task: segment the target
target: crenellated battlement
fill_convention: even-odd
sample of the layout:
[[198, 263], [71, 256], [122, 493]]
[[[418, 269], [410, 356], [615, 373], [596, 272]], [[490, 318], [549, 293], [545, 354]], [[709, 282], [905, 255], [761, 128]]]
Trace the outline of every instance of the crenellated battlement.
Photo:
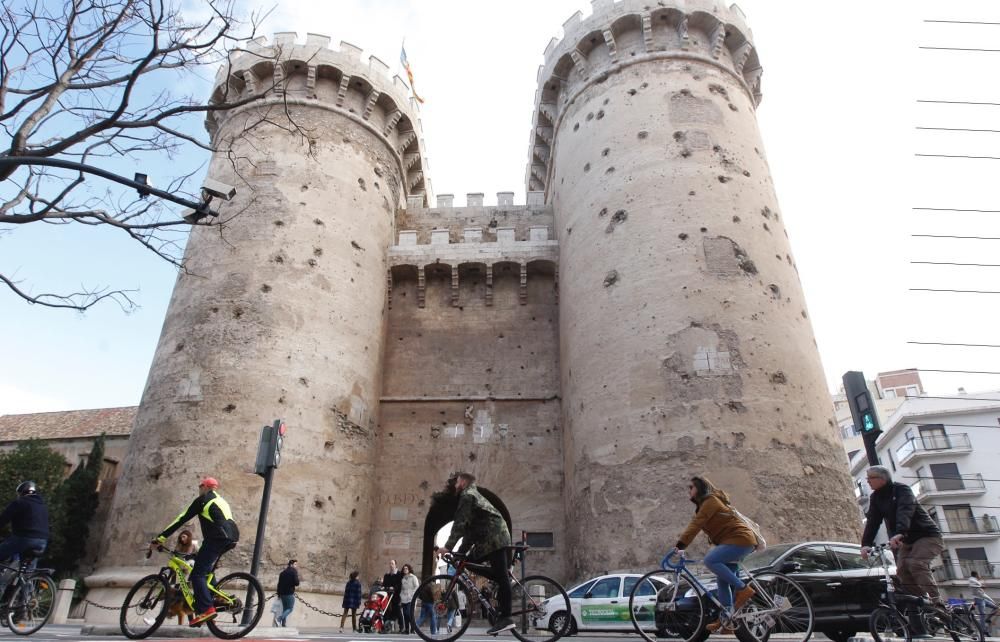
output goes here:
[[760, 83], [762, 70], [744, 14], [735, 4], [728, 7], [716, 0], [665, 0], [652, 6], [644, 0], [592, 0], [592, 12], [588, 17], [577, 11], [563, 24], [563, 38], [551, 40], [544, 52], [544, 63], [539, 68], [525, 182], [528, 190], [543, 191], [547, 188], [554, 137], [566, 108], [587, 87], [604, 81], [610, 73], [634, 64], [657, 59], [685, 59], [710, 65], [730, 74], [747, 94], [753, 106], [759, 104], [761, 97]]
[[[408, 196], [419, 196], [423, 202], [430, 203], [432, 196], [418, 103], [411, 97], [409, 85], [398, 75], [391, 75], [389, 65], [373, 55], [364, 58], [362, 48], [342, 41], [337, 49], [330, 47], [331, 39], [324, 35], [308, 34], [304, 43], [299, 43], [295, 32], [278, 32], [270, 42], [263, 36], [247, 42], [243, 47], [230, 52], [228, 64], [218, 70], [211, 103], [234, 102], [263, 92], [264, 98], [252, 104], [280, 103], [318, 106], [342, 113], [384, 139], [395, 155], [406, 178], [404, 187]], [[209, 112], [205, 127], [214, 137], [224, 119], [243, 108], [237, 108], [230, 112]]]

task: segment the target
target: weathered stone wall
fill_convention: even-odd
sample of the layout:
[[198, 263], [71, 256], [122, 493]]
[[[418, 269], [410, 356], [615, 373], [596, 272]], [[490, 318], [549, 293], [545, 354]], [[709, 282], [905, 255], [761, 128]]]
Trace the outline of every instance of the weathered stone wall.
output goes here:
[[388, 327], [379, 433], [377, 484], [373, 539], [374, 572], [381, 573], [391, 558], [410, 563], [420, 572], [430, 494], [441, 489], [450, 471], [466, 470], [478, 475], [480, 485], [498, 494], [511, 515], [515, 538], [521, 530], [553, 532], [555, 549], [533, 551], [528, 558], [529, 569], [563, 578], [566, 547], [563, 500], [562, 441], [558, 395], [557, 335], [558, 319], [553, 272], [528, 272], [526, 297], [522, 305], [520, 279], [515, 263], [494, 269], [492, 305], [487, 305], [484, 269], [463, 266], [458, 288], [458, 305], [453, 305], [450, 272], [428, 272], [424, 307], [417, 306], [417, 284], [414, 278], [394, 278]]
[[295, 556], [312, 577], [309, 590], [340, 591], [350, 568], [367, 566], [375, 473], [375, 439], [386, 316], [387, 256], [396, 209], [423, 183], [418, 135], [403, 92], [373, 63], [364, 66], [354, 52], [324, 50], [325, 42], [296, 47], [285, 39], [284, 47], [263, 47], [236, 59], [232, 76], [219, 81], [237, 93], [270, 86], [267, 97], [209, 122], [216, 143], [233, 148], [236, 167], [221, 153], [213, 159], [209, 175], [240, 190], [235, 200], [221, 210], [228, 222], [220, 229], [195, 229], [186, 250], [187, 271], [178, 278], [130, 441], [102, 556], [104, 585], [117, 586], [138, 558], [137, 550], [195, 496], [198, 478], [208, 474], [218, 477], [244, 534], [240, 547], [227, 557], [227, 566], [246, 568], [252, 548], [263, 480], [252, 474], [260, 426], [279, 416], [288, 423], [281, 468], [276, 472], [263, 559], [264, 568], [279, 567]]
[[613, 567], [642, 567], [658, 559], [693, 514], [685, 483], [692, 474], [706, 474], [730, 493], [741, 510], [757, 518], [773, 540], [856, 538], [855, 510], [806, 307], [755, 120], [760, 68], [741, 14], [710, 2], [685, 2], [682, 9], [661, 6], [651, 11], [639, 1], [618, 2], [596, 2], [591, 18], [570, 18], [563, 41], [550, 45], [540, 77], [535, 139], [528, 174], [529, 188], [544, 189], [555, 213], [560, 249], [560, 355], [564, 427], [567, 437], [567, 495], [571, 561], [578, 576]]

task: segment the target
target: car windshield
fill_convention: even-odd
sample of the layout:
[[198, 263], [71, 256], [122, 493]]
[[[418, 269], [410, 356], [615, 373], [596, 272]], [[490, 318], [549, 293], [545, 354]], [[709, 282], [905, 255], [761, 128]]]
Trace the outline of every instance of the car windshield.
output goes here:
[[745, 568], [750, 569], [754, 569], [766, 567], [773, 565], [775, 561], [785, 553], [797, 544], [779, 544], [771, 546], [762, 551], [755, 552], [744, 559], [742, 563]]

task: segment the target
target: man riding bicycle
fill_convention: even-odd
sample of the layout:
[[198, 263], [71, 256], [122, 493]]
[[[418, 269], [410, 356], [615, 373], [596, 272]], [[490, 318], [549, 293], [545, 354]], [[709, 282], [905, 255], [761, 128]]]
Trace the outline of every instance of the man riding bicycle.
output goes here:
[[216, 612], [208, 585], [207, 578], [222, 554], [234, 547], [239, 539], [239, 532], [228, 503], [216, 492], [220, 483], [212, 477], [206, 477], [199, 483], [199, 496], [168, 526], [150, 544], [150, 549], [162, 547], [169, 536], [196, 515], [199, 519], [204, 543], [196, 555], [190, 578], [194, 594], [196, 614], [189, 626], [196, 627], [216, 617]]
[[[16, 488], [18, 497], [7, 506], [0, 515], [0, 528], [10, 523], [13, 533], [0, 544], [0, 562], [33, 550], [42, 550], [46, 548], [49, 536], [49, 516], [46, 504], [38, 492], [35, 481], [22, 481]], [[1, 594], [4, 586], [0, 586]]]
[[867, 480], [872, 490], [865, 528], [862, 538], [862, 558], [867, 559], [879, 528], [885, 522], [890, 547], [894, 550], [898, 577], [903, 591], [920, 596], [926, 593], [934, 601], [941, 602], [940, 593], [930, 569], [931, 561], [945, 549], [940, 529], [934, 520], [917, 502], [913, 492], [908, 485], [894, 482], [890, 471], [885, 466], [872, 466], [867, 469]]
[[475, 484], [476, 477], [470, 473], [460, 472], [448, 479], [445, 492], [458, 496], [459, 500], [449, 538], [439, 552], [448, 554], [459, 539], [463, 539], [463, 549], [472, 549], [478, 561], [487, 561], [492, 572], [489, 576], [497, 584], [497, 599], [498, 619], [486, 633], [493, 636], [516, 627], [511, 617], [512, 599], [507, 548], [512, 543], [506, 522], [498, 510], [478, 490]]

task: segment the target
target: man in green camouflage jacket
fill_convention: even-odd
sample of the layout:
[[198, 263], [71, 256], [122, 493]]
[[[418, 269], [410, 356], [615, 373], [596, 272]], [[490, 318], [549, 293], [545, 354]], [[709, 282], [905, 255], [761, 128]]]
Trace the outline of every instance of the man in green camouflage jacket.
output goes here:
[[511, 618], [511, 587], [508, 572], [509, 565], [508, 552], [511, 542], [510, 534], [505, 520], [498, 510], [478, 490], [475, 484], [475, 476], [461, 471], [448, 479], [446, 491], [458, 495], [459, 499], [450, 535], [440, 552], [448, 553], [459, 539], [463, 538], [463, 549], [469, 550], [477, 561], [488, 563], [492, 571], [490, 578], [497, 583], [497, 606], [499, 611], [497, 620], [487, 633], [493, 635], [515, 628], [515, 624]]

